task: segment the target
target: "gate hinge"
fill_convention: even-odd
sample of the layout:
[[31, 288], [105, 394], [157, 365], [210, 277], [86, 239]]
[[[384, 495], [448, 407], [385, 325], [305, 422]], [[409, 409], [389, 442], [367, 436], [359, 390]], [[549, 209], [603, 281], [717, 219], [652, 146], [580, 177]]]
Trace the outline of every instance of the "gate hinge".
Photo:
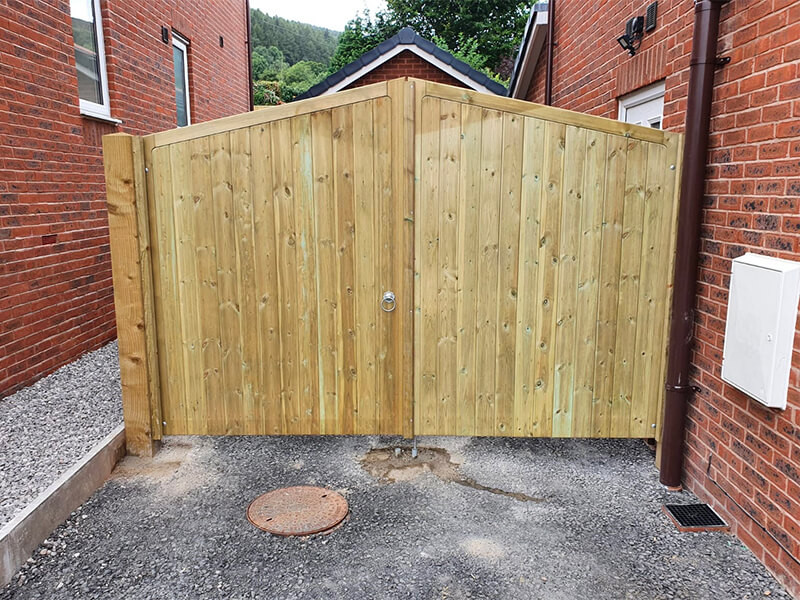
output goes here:
[[695, 385], [674, 385], [667, 383], [665, 386], [666, 391], [671, 392], [684, 393], [688, 393], [692, 392], [699, 393], [701, 390], [701, 388]]

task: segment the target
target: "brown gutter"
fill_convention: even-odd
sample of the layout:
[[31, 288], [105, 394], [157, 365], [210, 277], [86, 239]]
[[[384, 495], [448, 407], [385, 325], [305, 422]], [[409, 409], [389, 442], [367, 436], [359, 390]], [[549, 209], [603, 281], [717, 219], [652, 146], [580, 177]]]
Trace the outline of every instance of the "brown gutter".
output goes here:
[[687, 106], [675, 267], [675, 280], [672, 305], [666, 385], [666, 393], [661, 455], [660, 482], [671, 488], [680, 488], [682, 479], [685, 424], [688, 400], [693, 388], [688, 380], [693, 342], [696, 284], [709, 135], [709, 128], [715, 71], [718, 64], [716, 54], [721, 6], [729, 0], [701, 0], [695, 3], [695, 18]]
[[548, 41], [546, 63], [545, 101], [545, 104], [549, 106], [552, 105], [553, 69], [553, 52], [555, 44], [554, 39], [555, 0], [548, 0], [548, 7], [547, 11], [548, 17]]
[[254, 111], [254, 94], [252, 76], [252, 58], [251, 35], [250, 0], [245, 0], [247, 37], [246, 41], [247, 55], [247, 61], [248, 69], [247, 73], [248, 77], [249, 103], [249, 110]]

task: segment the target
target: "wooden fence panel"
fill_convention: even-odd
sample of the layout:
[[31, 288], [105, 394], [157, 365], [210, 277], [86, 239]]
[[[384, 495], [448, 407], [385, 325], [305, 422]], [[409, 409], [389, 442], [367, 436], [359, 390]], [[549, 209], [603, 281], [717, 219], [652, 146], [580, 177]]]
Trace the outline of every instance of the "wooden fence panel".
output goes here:
[[415, 432], [423, 434], [498, 435], [562, 437], [658, 437], [674, 247], [681, 136], [428, 83], [417, 86], [416, 163], [418, 178], [415, 202], [419, 218], [416, 263], [417, 326]]
[[[231, 121], [222, 129], [215, 122], [146, 138], [153, 202], [150, 225], [157, 259], [154, 278], [159, 364], [164, 383], [161, 393], [165, 434], [286, 434], [411, 433], [411, 357], [402, 351], [412, 325], [412, 291], [404, 272], [411, 254], [404, 246], [412, 239], [405, 229], [412, 227], [411, 203], [406, 201], [407, 171], [393, 168], [392, 154], [412, 141], [412, 119], [406, 115], [408, 82], [392, 82], [349, 93], [334, 107], [327, 99], [302, 111], [262, 111], [257, 123]], [[399, 309], [384, 313], [378, 305], [384, 290], [394, 291]]]

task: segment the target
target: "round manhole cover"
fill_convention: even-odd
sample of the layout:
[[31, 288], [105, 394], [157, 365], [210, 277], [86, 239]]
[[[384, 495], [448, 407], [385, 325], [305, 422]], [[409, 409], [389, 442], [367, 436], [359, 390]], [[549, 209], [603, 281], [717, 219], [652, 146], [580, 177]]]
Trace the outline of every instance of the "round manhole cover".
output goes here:
[[258, 497], [248, 506], [247, 515], [250, 522], [257, 527], [272, 534], [283, 536], [304, 536], [326, 531], [341, 523], [348, 513], [348, 504], [343, 496], [333, 491], [324, 488], [307, 486], [297, 486], [275, 490]]

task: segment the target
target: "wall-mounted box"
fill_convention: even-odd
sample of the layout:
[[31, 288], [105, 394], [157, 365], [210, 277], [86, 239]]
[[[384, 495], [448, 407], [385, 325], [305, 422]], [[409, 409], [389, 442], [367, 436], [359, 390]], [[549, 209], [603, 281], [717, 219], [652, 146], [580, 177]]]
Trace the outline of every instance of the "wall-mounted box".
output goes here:
[[800, 297], [800, 263], [751, 253], [746, 254], [733, 260], [722, 366], [722, 379], [767, 406], [784, 409], [786, 405], [795, 328]]

